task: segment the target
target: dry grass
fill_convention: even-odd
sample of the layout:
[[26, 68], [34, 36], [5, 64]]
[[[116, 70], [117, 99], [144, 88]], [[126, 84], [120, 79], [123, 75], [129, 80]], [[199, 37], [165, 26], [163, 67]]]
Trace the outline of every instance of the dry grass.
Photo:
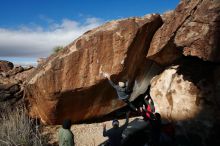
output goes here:
[[43, 146], [47, 145], [47, 137], [41, 135], [41, 126], [39, 125], [35, 122], [37, 120], [34, 120], [27, 116], [27, 112], [24, 105], [21, 105], [21, 106], [11, 109], [6, 106], [5, 107], [3, 111], [1, 109], [0, 126], [0, 145], [3, 146]]

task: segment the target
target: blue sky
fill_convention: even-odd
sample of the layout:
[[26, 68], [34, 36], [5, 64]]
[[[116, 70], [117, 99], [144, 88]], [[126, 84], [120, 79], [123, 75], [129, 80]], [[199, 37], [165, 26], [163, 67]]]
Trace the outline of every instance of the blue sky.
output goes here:
[[86, 31], [102, 24], [107, 21], [134, 16], [141, 16], [152, 13], [162, 13], [169, 10], [175, 9], [180, 0], [128, 0], [124, 1], [116, 0], [54, 0], [0, 0], [0, 59], [6, 59], [18, 64], [33, 63], [40, 57], [45, 57], [51, 54], [53, 47], [60, 45], [65, 46]]

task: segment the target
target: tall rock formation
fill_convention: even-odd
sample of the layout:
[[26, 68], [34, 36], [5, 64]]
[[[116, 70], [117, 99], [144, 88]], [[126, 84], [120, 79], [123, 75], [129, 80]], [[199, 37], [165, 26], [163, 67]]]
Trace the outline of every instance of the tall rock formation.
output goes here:
[[[219, 90], [220, 86], [220, 69], [219, 65], [220, 61], [220, 12], [220, 0], [182, 0], [176, 9], [162, 15], [162, 20], [159, 15], [150, 15], [139, 18], [131, 18], [109, 22], [100, 27], [87, 32], [57, 54], [50, 56], [46, 61], [39, 65], [38, 69], [27, 79], [25, 90], [25, 96], [29, 103], [29, 111], [32, 116], [40, 118], [44, 123], [53, 124], [60, 124], [64, 119], [68, 118], [75, 122], [80, 122], [101, 117], [125, 105], [124, 103], [118, 100], [115, 92], [106, 79], [102, 75], [103, 71], [109, 73], [114, 82], [129, 80], [134, 89], [130, 99], [132, 101], [139, 95], [145, 92], [149, 84], [151, 84], [151, 89], [150, 93], [155, 103], [156, 110], [161, 113], [162, 118], [176, 123], [176, 138], [185, 142], [185, 145], [212, 145], [216, 143], [220, 144], [219, 140], [220, 120], [220, 94]], [[167, 67], [161, 74], [157, 75], [163, 67]]]
[[[159, 75], [154, 77], [151, 82], [151, 91], [150, 93], [155, 103], [157, 111], [161, 113], [163, 119], [174, 122], [176, 125], [176, 140], [183, 145], [220, 145], [220, 139], [219, 133], [220, 127], [220, 109], [219, 90], [220, 80], [219, 76], [220, 58], [220, 0], [182, 0], [176, 9], [167, 13], [162, 16], [164, 23], [156, 32], [153, 38], [148, 52], [146, 56], [159, 64], [168, 67]], [[194, 56], [194, 58], [189, 56]]]
[[[144, 74], [148, 74], [149, 70], [141, 65], [146, 65], [150, 68], [155, 65], [151, 62], [147, 62], [145, 56], [148, 50], [152, 38], [155, 32], [162, 24], [162, 18], [158, 15], [154, 14], [152, 15], [148, 15], [141, 18], [130, 18], [109, 22], [100, 27], [87, 32], [72, 43], [63, 50], [52, 56], [44, 63], [40, 65], [35, 73], [28, 79], [25, 91], [27, 99], [29, 100], [30, 112], [32, 116], [39, 117], [44, 123], [55, 124], [61, 123], [64, 119], [68, 118], [75, 122], [87, 120], [99, 117], [107, 114], [123, 106], [125, 104], [118, 100], [113, 88], [111, 88], [107, 80], [102, 76], [102, 72], [107, 72], [112, 76], [112, 80], [116, 83], [120, 80], [129, 80], [134, 83], [136, 87], [141, 86], [143, 93], [146, 89], [148, 85], [143, 85], [142, 79], [145, 78], [147, 80]], [[158, 71], [156, 70], [149, 73], [150, 77]], [[141, 92], [136, 91], [133, 99]], [[139, 76], [137, 80], [135, 79]]]
[[196, 56], [204, 60], [207, 60], [215, 62], [220, 62], [220, 40], [219, 42], [220, 34], [220, 23], [219, 25], [220, 17], [220, 0], [182, 0], [178, 6], [174, 11], [164, 15], [163, 19], [164, 23], [160, 29], [155, 34], [151, 43], [150, 48], [148, 52], [147, 57], [161, 64], [166, 65], [172, 63], [175, 59], [179, 58], [183, 55], [188, 56]]
[[[132, 101], [139, 95], [145, 92], [149, 84], [151, 84], [151, 89], [150, 93], [155, 103], [156, 110], [161, 113], [162, 118], [176, 123], [176, 137], [187, 143], [184, 145], [213, 145], [215, 142], [220, 144], [219, 140], [220, 120], [220, 90], [220, 69], [219, 65], [220, 61], [220, 0], [182, 0], [175, 10], [164, 14], [160, 17], [159, 15], [148, 15], [141, 18], [131, 18], [114, 21], [107, 23], [102, 26], [87, 32], [58, 53], [51, 56], [44, 62], [38, 66], [37, 70], [27, 79], [25, 90], [25, 96], [28, 101], [29, 109], [31, 115], [39, 118], [45, 123], [50, 124], [60, 124], [64, 119], [68, 118], [75, 122], [80, 122], [101, 117], [125, 105], [124, 103], [118, 100], [115, 92], [106, 79], [102, 75], [103, 71], [109, 73], [114, 82], [129, 80], [134, 89], [130, 99]], [[165, 66], [166, 68], [161, 74], [157, 75]]]
[[177, 141], [185, 141], [185, 145], [199, 145], [204, 146], [208, 145], [219, 144], [219, 134], [220, 120], [219, 116], [220, 112], [220, 94], [219, 90], [220, 80], [219, 72], [220, 66], [213, 64], [210, 62], [205, 62], [197, 58], [187, 57], [182, 60], [176, 64], [163, 71], [161, 74], [154, 77], [151, 82], [151, 89], [150, 93], [155, 104], [156, 110], [158, 112], [162, 115], [163, 119], [176, 123], [176, 137]]

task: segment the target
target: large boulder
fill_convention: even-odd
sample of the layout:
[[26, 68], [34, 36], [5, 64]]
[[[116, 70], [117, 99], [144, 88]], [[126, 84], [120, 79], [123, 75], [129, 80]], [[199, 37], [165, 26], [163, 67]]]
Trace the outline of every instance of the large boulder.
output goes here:
[[182, 56], [182, 54], [186, 56], [196, 56], [205, 60], [216, 62], [220, 62], [220, 40], [219, 42], [220, 36], [220, 4], [219, 0], [182, 0], [181, 2], [175, 10], [175, 11], [167, 13], [163, 16], [164, 23], [160, 29], [155, 34], [151, 43], [150, 48], [148, 52], [147, 57], [161, 64], [166, 65], [171, 63]]
[[173, 66], [172, 66], [165, 70], [159, 75], [154, 77], [151, 82], [151, 89], [150, 93], [155, 104], [156, 110], [158, 112], [162, 115], [163, 118], [176, 123], [176, 138], [179, 138], [177, 143], [181, 143], [181, 139], [187, 143], [189, 143], [185, 145], [200, 145], [202, 146], [211, 145], [217, 142], [219, 143], [218, 138], [219, 140], [220, 116], [220, 102], [219, 98], [220, 94], [219, 89], [220, 83], [219, 72], [220, 67], [213, 64], [209, 62], [204, 62], [200, 60], [192, 58], [187, 58]]
[[[32, 116], [40, 118], [44, 123], [53, 124], [60, 124], [64, 119], [68, 118], [75, 122], [79, 122], [103, 116], [123, 106], [125, 104], [118, 100], [115, 92], [113, 88], [111, 88], [107, 80], [102, 76], [102, 72], [106, 72], [110, 74], [112, 79], [115, 83], [120, 80], [129, 80], [133, 83], [139, 74], [141, 79], [146, 73], [145, 67], [140, 65], [146, 64], [146, 54], [155, 31], [162, 25], [162, 18], [158, 15], [154, 14], [138, 18], [131, 18], [108, 22], [102, 26], [87, 32], [61, 51], [47, 59], [46, 62], [39, 65], [36, 72], [28, 79], [25, 91], [26, 95], [25, 95], [29, 102], [29, 111]], [[137, 80], [135, 84], [136, 86], [140, 85]], [[148, 63], [150, 69], [153, 63]], [[134, 96], [140, 93], [137, 90]]]

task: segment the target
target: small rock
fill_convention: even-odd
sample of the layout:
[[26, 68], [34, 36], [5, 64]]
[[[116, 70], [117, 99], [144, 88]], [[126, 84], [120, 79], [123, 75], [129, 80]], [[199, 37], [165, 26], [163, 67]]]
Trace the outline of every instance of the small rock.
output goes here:
[[8, 79], [9, 75], [9, 74], [5, 72], [1, 72], [2, 77], [6, 77], [5, 78], [7, 77]]
[[8, 61], [0, 60], [0, 72], [6, 72], [12, 69], [13, 69], [14, 66], [13, 63], [12, 63]]
[[22, 66], [19, 66], [15, 67], [12, 71], [11, 69], [8, 73], [10, 76], [15, 75], [19, 73], [24, 71], [24, 68]]

